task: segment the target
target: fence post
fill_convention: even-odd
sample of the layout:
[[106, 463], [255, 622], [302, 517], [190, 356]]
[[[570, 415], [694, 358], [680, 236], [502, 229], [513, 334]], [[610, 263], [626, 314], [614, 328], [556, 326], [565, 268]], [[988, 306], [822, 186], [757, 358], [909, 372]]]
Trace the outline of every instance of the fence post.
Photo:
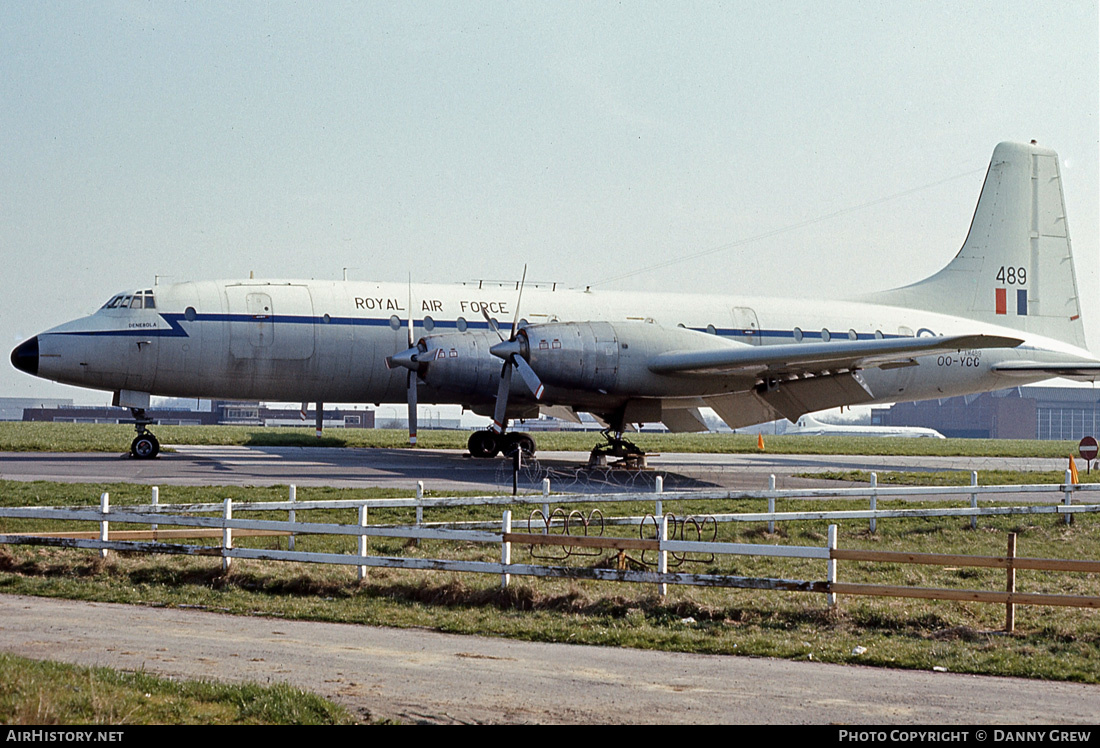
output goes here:
[[[100, 540], [104, 542], [108, 542], [109, 524], [106, 518], [109, 512], [109, 493], [105, 492], [101, 494], [100, 509], [103, 519], [100, 524]], [[101, 559], [106, 559], [108, 556], [108, 550], [102, 547], [100, 554]]]
[[[365, 557], [367, 554], [367, 536], [362, 533], [358, 536], [357, 550], [360, 557]], [[360, 504], [358, 511], [358, 523], [361, 528], [365, 528], [367, 524], [367, 508], [365, 504]], [[365, 580], [367, 569], [366, 565], [358, 565], [358, 581]]]
[[[152, 486], [151, 491], [151, 499], [152, 509], [154, 513], [159, 511], [159, 486]], [[155, 533], [158, 529], [158, 524], [151, 524], [151, 530]]]
[[549, 534], [550, 524], [550, 510], [549, 506], [550, 484], [550, 480], [548, 477], [543, 479], [542, 485], [544, 501], [542, 508], [543, 516], [545, 520], [544, 525], [544, 534]]
[[[655, 477], [655, 493], [659, 494], [663, 494], [663, 476], [659, 475]], [[655, 515], [658, 519], [663, 516], [663, 502], [658, 498], [655, 503]]]
[[[416, 510], [416, 524], [417, 530], [420, 530], [423, 520], [423, 508], [422, 503], [424, 495], [424, 486], [423, 481], [417, 481], [416, 496], [417, 501]], [[415, 541], [415, 545], [419, 548], [422, 540], [418, 537]]]
[[[661, 575], [667, 573], [667, 550], [665, 550], [665, 545], [668, 538], [668, 516], [661, 516], [658, 558], [658, 571]], [[663, 597], [667, 594], [667, 583], [662, 581], [659, 585], [659, 595]]]
[[[289, 502], [296, 503], [296, 485], [289, 485]], [[295, 550], [295, 534], [292, 532], [288, 539], [288, 550], [293, 551]], [[288, 512], [288, 521], [292, 523], [296, 522], [296, 510], [290, 509]]]
[[[775, 498], [773, 494], [767, 498], [767, 510], [769, 514], [774, 514], [775, 510]], [[773, 474], [769, 476], [769, 484], [768, 488], [769, 492], [774, 492], [776, 489], [776, 476]], [[775, 522], [774, 519], [767, 522], [767, 532], [772, 535], [775, 531]]]
[[[873, 471], [870, 475], [870, 487], [871, 491], [870, 502], [870, 510], [873, 512], [877, 510], [877, 473]], [[873, 535], [877, 529], [877, 522], [876, 517], [872, 516], [869, 523], [869, 530]]]
[[[505, 510], [503, 514], [502, 544], [501, 553], [501, 561], [502, 565], [511, 565], [511, 543], [503, 539], [503, 534], [511, 533], [512, 529], [511, 524], [512, 516], [510, 510]], [[502, 589], [507, 588], [510, 580], [510, 575], [507, 573], [502, 573], [501, 578], [501, 585]]]
[[[970, 494], [970, 502], [971, 508], [976, 510], [978, 505], [977, 493], [975, 492]], [[978, 476], [977, 471], [971, 471], [971, 486], [975, 488], [978, 484]], [[970, 523], [971, 529], [977, 529], [977, 515], [976, 513], [971, 516], [971, 521]]]
[[[1015, 592], [1015, 575], [1014, 560], [1016, 556], [1016, 549], [1017, 533], [1009, 533], [1008, 537], [1007, 552], [1007, 591], [1010, 596]], [[1015, 604], [1010, 601], [1006, 603], [1006, 614], [1005, 633], [1011, 633], [1014, 631], [1014, 626]]]
[[232, 548], [232, 529], [228, 526], [228, 521], [232, 519], [232, 499], [228, 498], [224, 500], [224, 511], [223, 516], [226, 524], [223, 524], [223, 553], [222, 566], [223, 572], [228, 572], [231, 564], [231, 558], [225, 553]]
[[[830, 557], [827, 563], [827, 581], [831, 589], [833, 584], [837, 582], [837, 563], [836, 559], [832, 557], [832, 552], [837, 549], [837, 525], [831, 523], [828, 527], [827, 542], [828, 549], [830, 552]], [[838, 599], [835, 593], [829, 592], [827, 596], [827, 604], [835, 609], [838, 605]]]
[[[1065, 472], [1065, 479], [1064, 506], [1068, 507], [1072, 504], [1071, 471], [1067, 469]], [[1067, 512], [1064, 516], [1064, 524], [1070, 525], [1072, 521], [1072, 515]]]

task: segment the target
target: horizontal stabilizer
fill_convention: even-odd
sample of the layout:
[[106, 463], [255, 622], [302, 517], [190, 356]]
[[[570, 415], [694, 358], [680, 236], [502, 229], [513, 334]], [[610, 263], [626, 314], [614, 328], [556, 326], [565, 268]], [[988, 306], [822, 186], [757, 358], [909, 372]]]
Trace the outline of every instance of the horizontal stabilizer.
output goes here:
[[1051, 377], [1063, 377], [1076, 380], [1093, 382], [1100, 381], [1100, 362], [1090, 363], [1084, 362], [1042, 363], [1021, 361], [996, 364], [991, 368], [994, 372], [1008, 376], [1033, 377], [1037, 375], [1043, 375]]

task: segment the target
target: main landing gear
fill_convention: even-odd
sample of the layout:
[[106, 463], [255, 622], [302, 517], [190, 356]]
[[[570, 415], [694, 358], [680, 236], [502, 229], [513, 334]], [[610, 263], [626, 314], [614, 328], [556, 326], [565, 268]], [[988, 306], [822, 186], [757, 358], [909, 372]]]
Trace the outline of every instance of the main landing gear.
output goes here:
[[498, 454], [511, 455], [519, 448], [523, 457], [529, 457], [535, 455], [536, 447], [534, 439], [528, 434], [520, 432], [511, 432], [503, 434], [498, 434], [490, 430], [473, 431], [468, 441], [468, 449], [472, 457], [482, 459], [492, 458]]
[[151, 459], [156, 457], [160, 450], [160, 442], [146, 427], [156, 421], [147, 417], [144, 408], [130, 408], [134, 418], [135, 431], [137, 435], [132, 442], [130, 448], [131, 457], [138, 459]]
[[608, 443], [598, 445], [591, 450], [588, 468], [608, 467], [608, 458], [613, 457], [622, 459], [614, 466], [629, 469], [643, 469], [647, 467], [645, 452], [635, 444], [623, 438], [622, 431], [614, 431], [610, 428], [601, 432]]

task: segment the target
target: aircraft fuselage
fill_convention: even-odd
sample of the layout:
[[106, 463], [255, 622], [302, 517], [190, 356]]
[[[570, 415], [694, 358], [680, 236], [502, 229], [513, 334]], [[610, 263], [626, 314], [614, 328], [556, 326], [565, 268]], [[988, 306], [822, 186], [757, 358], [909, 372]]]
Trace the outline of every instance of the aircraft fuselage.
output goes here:
[[[406, 371], [387, 368], [385, 359], [407, 349], [410, 288], [404, 284], [300, 281], [211, 281], [156, 286], [156, 308], [105, 308], [37, 335], [36, 375], [62, 383], [111, 391], [125, 390], [164, 396], [257, 400], [394, 403], [406, 401]], [[932, 312], [851, 301], [815, 302], [793, 299], [583, 291], [526, 287], [521, 315], [530, 324], [598, 320], [671, 328], [682, 327], [752, 345], [981, 333], [1012, 336], [1019, 331]], [[1029, 336], [1019, 348], [965, 351], [913, 357], [912, 365], [887, 369], [870, 368], [861, 372], [876, 403], [946, 397], [1039, 381], [1046, 376], [1007, 376], [990, 371], [995, 362], [1090, 359], [1088, 352], [1059, 341]], [[466, 285], [413, 285], [411, 291], [414, 337], [454, 335], [483, 338], [484, 348], [499, 340], [483, 316], [484, 307], [507, 335], [515, 310], [517, 287]], [[649, 355], [645, 350], [631, 353], [622, 346], [615, 351], [615, 366], [603, 372], [603, 386], [582, 391], [548, 385], [542, 403], [601, 408], [628, 396], [615, 390], [620, 377], [638, 376], [628, 357]], [[485, 353], [485, 385], [454, 391], [446, 386], [420, 384], [420, 403], [455, 403], [481, 411], [492, 401], [501, 363]], [[696, 398], [730, 391], [730, 383], [715, 377], [663, 376], [646, 372], [654, 396]], [[632, 397], [648, 395], [635, 384]]]

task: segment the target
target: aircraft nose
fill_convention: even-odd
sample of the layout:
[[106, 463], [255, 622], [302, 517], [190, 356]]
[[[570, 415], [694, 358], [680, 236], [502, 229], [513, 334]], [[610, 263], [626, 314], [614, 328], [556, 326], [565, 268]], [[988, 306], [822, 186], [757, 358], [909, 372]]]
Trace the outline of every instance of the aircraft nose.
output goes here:
[[14, 367], [26, 373], [37, 376], [39, 368], [39, 342], [37, 336], [22, 343], [13, 350], [11, 356], [11, 361]]

